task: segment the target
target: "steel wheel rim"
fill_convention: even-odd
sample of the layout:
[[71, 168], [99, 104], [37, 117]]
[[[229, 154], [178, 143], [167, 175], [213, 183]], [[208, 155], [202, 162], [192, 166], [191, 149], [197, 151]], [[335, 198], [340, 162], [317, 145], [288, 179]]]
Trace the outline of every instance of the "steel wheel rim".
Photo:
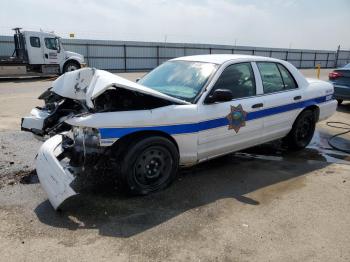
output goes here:
[[298, 124], [298, 127], [296, 131], [297, 139], [299, 141], [303, 141], [308, 138], [309, 138], [310, 135], [312, 130], [312, 118], [306, 116], [302, 118]]
[[173, 163], [172, 158], [170, 152], [162, 147], [158, 146], [151, 146], [143, 151], [137, 158], [135, 162], [134, 167], [133, 174], [135, 182], [141, 187], [150, 189], [155, 188], [161, 185], [168, 180], [171, 174], [172, 167]]
[[73, 65], [69, 65], [67, 68], [67, 72], [74, 71], [78, 69], [77, 66]]

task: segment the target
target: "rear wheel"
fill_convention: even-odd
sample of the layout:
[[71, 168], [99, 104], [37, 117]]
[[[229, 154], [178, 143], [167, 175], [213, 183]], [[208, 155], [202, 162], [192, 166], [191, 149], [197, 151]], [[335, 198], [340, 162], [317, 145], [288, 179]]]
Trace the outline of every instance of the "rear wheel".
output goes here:
[[176, 176], [179, 162], [179, 155], [176, 146], [166, 138], [156, 136], [154, 137], [149, 137], [138, 140], [137, 142], [130, 146], [120, 163], [121, 182], [124, 189], [133, 194], [140, 195], [145, 195], [162, 189], [166, 187], [173, 181]]
[[311, 110], [305, 110], [299, 115], [293, 125], [292, 129], [287, 136], [283, 140], [289, 149], [294, 150], [300, 150], [305, 148], [310, 142], [313, 136], [315, 130], [316, 120], [315, 113]]
[[77, 70], [81, 67], [80, 66], [77, 62], [73, 61], [69, 61], [64, 65], [63, 72], [64, 73]]

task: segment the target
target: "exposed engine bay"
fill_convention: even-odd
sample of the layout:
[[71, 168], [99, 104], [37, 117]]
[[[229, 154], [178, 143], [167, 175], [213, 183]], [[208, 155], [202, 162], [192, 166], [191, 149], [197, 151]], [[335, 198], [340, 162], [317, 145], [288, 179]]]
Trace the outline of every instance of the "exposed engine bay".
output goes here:
[[139, 110], [143, 110], [152, 109], [172, 104], [171, 102], [167, 101], [148, 95], [128, 90], [121, 88], [116, 88], [114, 87], [107, 90], [101, 95], [94, 99], [94, 108], [93, 112], [111, 112], [122, 111]]
[[28, 117], [22, 120], [22, 130], [31, 132], [39, 136], [43, 136], [47, 135], [52, 136], [64, 131], [68, 131], [71, 127], [64, 121], [74, 116], [78, 116], [82, 114], [91, 113], [114, 112], [119, 111], [142, 110], [152, 109], [172, 104], [172, 103], [152, 96], [116, 87], [111, 87], [102, 94], [93, 100], [94, 108], [90, 108], [82, 101], [63, 97], [53, 92], [49, 89], [40, 95], [38, 99], [44, 100], [45, 104], [43, 107], [37, 107], [32, 110], [32, 115], [38, 113], [38, 111], [46, 116], [41, 125], [40, 126], [28, 127], [29, 121]]
[[[55, 80], [50, 88], [38, 97], [46, 103], [43, 107], [37, 107], [31, 110], [31, 115], [23, 118], [21, 126], [22, 130], [31, 132], [39, 137], [51, 136], [71, 129], [71, 126], [65, 122], [68, 119], [86, 114], [90, 114], [106, 112], [145, 110], [149, 110], [168, 105], [183, 103], [183, 101], [177, 99], [158, 92], [107, 72], [90, 68], [86, 68], [65, 74]], [[108, 84], [105, 82], [108, 78]]]

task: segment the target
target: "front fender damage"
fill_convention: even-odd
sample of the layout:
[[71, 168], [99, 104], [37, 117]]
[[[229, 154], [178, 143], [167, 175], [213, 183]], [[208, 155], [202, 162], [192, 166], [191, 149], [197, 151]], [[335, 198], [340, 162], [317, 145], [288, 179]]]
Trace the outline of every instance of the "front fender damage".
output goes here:
[[99, 185], [103, 185], [104, 190], [111, 189], [111, 184], [113, 188], [117, 178], [113, 175], [116, 168], [112, 150], [108, 147], [101, 147], [93, 144], [94, 140], [89, 139], [81, 140], [88, 137], [87, 133], [76, 136], [71, 132], [64, 132], [50, 138], [44, 142], [40, 149], [36, 158], [36, 170], [41, 184], [44, 190], [47, 194], [50, 202], [55, 209], [58, 209], [65, 200], [80, 193], [87, 192]]
[[90, 113], [125, 111], [130, 111], [152, 109], [173, 104], [188, 104], [188, 102], [172, 97], [105, 71], [92, 68], [86, 68], [66, 73], [55, 80], [50, 88], [40, 95], [39, 99], [44, 100], [45, 106], [34, 108], [29, 116], [22, 118], [21, 129], [24, 131], [28, 131], [40, 136], [52, 136], [61, 132], [70, 130], [70, 126], [65, 123], [66, 120], [79, 115]]
[[51, 137], [43, 144], [38, 153], [36, 161], [36, 167], [40, 182], [47, 193], [51, 204], [56, 210], [68, 198], [76, 195], [90, 185], [102, 183], [107, 180], [117, 180], [115, 170], [118, 170], [119, 149], [113, 147], [112, 143], [107, 145], [100, 140], [98, 129], [105, 127], [108, 116], [112, 122], [110, 126], [118, 125], [119, 117], [111, 112], [118, 112], [132, 121], [132, 116], [136, 113], [144, 118], [146, 113], [150, 116], [152, 109], [171, 105], [190, 104], [188, 102], [175, 98], [102, 70], [86, 68], [64, 74], [52, 83], [52, 87], [43, 93], [39, 98], [45, 101], [44, 107], [38, 107], [32, 110], [31, 115], [22, 119], [22, 130], [29, 131], [44, 138]]

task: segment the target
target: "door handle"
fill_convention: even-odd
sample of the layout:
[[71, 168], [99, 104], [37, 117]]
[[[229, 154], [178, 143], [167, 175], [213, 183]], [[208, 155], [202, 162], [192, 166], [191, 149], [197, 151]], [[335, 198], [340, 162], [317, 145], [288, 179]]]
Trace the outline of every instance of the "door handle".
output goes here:
[[48, 59], [48, 54], [45, 54], [45, 58]]
[[252, 108], [258, 108], [263, 107], [263, 103], [260, 103], [252, 105]]
[[303, 97], [301, 96], [296, 96], [295, 95], [294, 100], [299, 100]]

